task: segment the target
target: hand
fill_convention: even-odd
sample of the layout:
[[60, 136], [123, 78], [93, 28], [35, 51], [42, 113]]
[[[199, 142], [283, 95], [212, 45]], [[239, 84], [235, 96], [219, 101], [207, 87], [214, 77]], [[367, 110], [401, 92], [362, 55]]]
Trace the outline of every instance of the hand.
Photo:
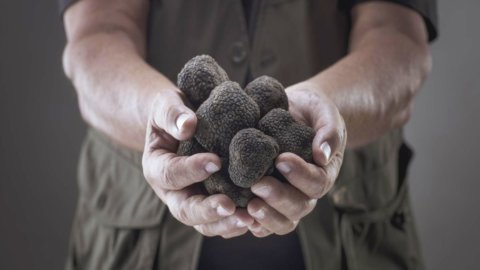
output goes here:
[[157, 195], [167, 206], [174, 217], [185, 225], [192, 226], [203, 235], [210, 236], [220, 235], [226, 238], [242, 235], [248, 231], [248, 226], [252, 224], [253, 220], [245, 210], [236, 209], [234, 202], [225, 195], [221, 194], [210, 196], [205, 196], [199, 187], [199, 183], [205, 179], [211, 174], [219, 170], [221, 165], [219, 157], [211, 153], [201, 153], [190, 156], [177, 156], [175, 153], [178, 146], [178, 140], [186, 140], [193, 135], [197, 120], [194, 112], [184, 105], [179, 90], [172, 91], [170, 90], [158, 95], [153, 101], [147, 128], [144, 152], [142, 162], [144, 174], [148, 182]]
[[298, 156], [292, 153], [281, 153], [276, 160], [276, 167], [290, 183], [283, 183], [272, 177], [264, 177], [252, 187], [252, 191], [258, 196], [247, 205], [248, 212], [256, 221], [248, 228], [256, 237], [264, 237], [273, 233], [281, 235], [286, 234], [294, 230], [301, 219], [313, 210], [318, 199], [324, 196], [332, 187], [338, 175], [343, 159], [347, 139], [344, 121], [337, 108], [330, 99], [312, 84], [307, 82], [303, 82], [286, 89], [289, 100], [289, 110], [292, 116], [298, 121], [308, 125], [315, 130], [315, 136], [312, 145], [314, 164], [308, 163]]

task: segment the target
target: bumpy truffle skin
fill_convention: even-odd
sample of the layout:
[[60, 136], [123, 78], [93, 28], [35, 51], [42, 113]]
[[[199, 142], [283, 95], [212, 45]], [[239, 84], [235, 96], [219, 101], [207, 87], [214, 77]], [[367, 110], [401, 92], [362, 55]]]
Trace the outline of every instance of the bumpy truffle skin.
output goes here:
[[199, 153], [202, 153], [209, 152], [201, 146], [194, 138], [185, 141], [181, 141], [179, 144], [177, 151], [177, 155], [182, 156], [188, 156]]
[[277, 80], [271, 77], [267, 76], [261, 76], [251, 82], [246, 86], [245, 91], [258, 105], [260, 109], [261, 118], [271, 110], [275, 108], [281, 108], [288, 111], [288, 98], [285, 92], [283, 85]]
[[229, 165], [228, 169], [231, 180], [237, 186], [245, 188], [249, 188], [263, 176], [267, 173], [272, 171], [274, 160], [278, 155], [279, 151], [279, 147], [277, 143], [273, 138], [254, 128], [248, 128], [240, 131], [234, 136], [231, 142], [229, 150]]
[[232, 139], [237, 132], [243, 129], [255, 126], [259, 118], [259, 110], [258, 106], [240, 87], [238, 83], [227, 81], [218, 86], [214, 89], [209, 97], [198, 109], [196, 113], [197, 117], [197, 129], [194, 136], [201, 145], [210, 152], [216, 153], [221, 157], [228, 157], [229, 146]]
[[[254, 197], [254, 194], [248, 189], [243, 188], [235, 186], [230, 179], [228, 172], [226, 168], [228, 168], [228, 159], [224, 158], [226, 159], [222, 159], [222, 168], [220, 171], [213, 174], [203, 181], [203, 186], [208, 194], [212, 195], [221, 193], [226, 195], [233, 200], [237, 207], [245, 207], [250, 199]], [[177, 152], [178, 155], [183, 156], [187, 156], [199, 153], [208, 152], [193, 138], [186, 141], [180, 142]]]
[[232, 183], [228, 175], [228, 171], [225, 169], [220, 170], [220, 171], [213, 174], [208, 178], [204, 182], [204, 186], [209, 194], [216, 194], [220, 193], [226, 195], [233, 200], [237, 207], [245, 208], [247, 205], [250, 199], [254, 197], [254, 195], [250, 189], [238, 187]]
[[229, 80], [227, 74], [217, 63], [213, 58], [207, 55], [201, 55], [195, 57], [188, 61], [178, 75], [177, 80], [177, 85], [182, 91], [195, 109], [203, 102], [207, 99], [213, 89], [223, 82]]
[[288, 111], [277, 108], [272, 110], [268, 113], [259, 121], [258, 126], [259, 129], [266, 134], [274, 138], [280, 146], [280, 152], [291, 152], [298, 155], [308, 162], [313, 162], [312, 151], [312, 143], [314, 136], [314, 131], [309, 127], [295, 121]]

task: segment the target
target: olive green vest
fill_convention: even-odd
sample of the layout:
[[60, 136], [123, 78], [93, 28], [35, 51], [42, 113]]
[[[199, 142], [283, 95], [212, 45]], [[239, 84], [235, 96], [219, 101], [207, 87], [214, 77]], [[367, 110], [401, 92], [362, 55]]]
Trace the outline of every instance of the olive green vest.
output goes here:
[[[186, 61], [198, 54], [211, 54], [234, 80], [244, 84], [248, 73], [254, 78], [265, 74], [277, 78], [286, 86], [302, 81], [330, 66], [346, 54], [350, 24], [348, 15], [335, 0], [263, 0], [253, 14], [252, 31], [248, 31], [240, 0], [189, 1], [185, 0], [155, 0], [151, 3], [148, 30], [148, 62], [173, 81]], [[73, 227], [70, 254], [67, 264], [67, 269], [160, 269], [195, 270], [203, 237], [193, 229], [176, 221], [144, 180], [141, 167], [141, 153], [131, 151], [116, 145], [103, 135], [91, 128], [84, 143], [79, 164], [79, 201]], [[302, 220], [297, 228], [307, 269], [423, 269], [409, 202], [405, 177], [407, 164], [412, 152], [402, 143], [402, 132], [396, 129], [368, 146], [346, 152], [342, 170], [334, 188], [326, 197], [320, 200], [314, 211]]]

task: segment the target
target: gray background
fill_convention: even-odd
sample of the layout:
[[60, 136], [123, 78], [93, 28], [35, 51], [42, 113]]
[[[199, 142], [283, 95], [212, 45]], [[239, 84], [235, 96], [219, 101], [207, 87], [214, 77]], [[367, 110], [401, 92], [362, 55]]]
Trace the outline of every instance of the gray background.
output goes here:
[[[0, 218], [0, 269], [62, 269], [76, 197], [75, 173], [77, 157], [85, 128], [79, 117], [74, 91], [64, 77], [61, 67], [61, 56], [64, 39], [55, 1], [0, 1]], [[477, 269], [480, 252], [480, 217], [478, 207], [480, 203], [477, 157], [480, 152], [480, 128], [478, 123], [480, 88], [479, 62], [480, 30], [479, 2], [474, 0], [466, 1], [439, 0], [440, 38], [432, 47], [434, 58], [434, 70], [417, 100], [413, 116], [407, 127], [407, 138], [416, 150], [416, 156], [410, 171], [410, 180], [415, 212], [428, 269]]]

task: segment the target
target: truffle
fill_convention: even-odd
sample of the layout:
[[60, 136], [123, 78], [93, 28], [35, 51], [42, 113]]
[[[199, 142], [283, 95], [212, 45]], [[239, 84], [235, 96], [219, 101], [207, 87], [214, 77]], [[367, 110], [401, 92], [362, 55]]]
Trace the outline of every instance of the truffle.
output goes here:
[[311, 128], [295, 121], [288, 111], [278, 108], [276, 108], [267, 113], [258, 123], [258, 127], [261, 131], [275, 139], [279, 145], [281, 153], [286, 152], [291, 152], [301, 157], [308, 162], [313, 162], [312, 151], [312, 143], [314, 136], [314, 130]]
[[275, 108], [280, 108], [288, 110], [288, 98], [285, 92], [283, 85], [277, 80], [271, 77], [267, 76], [261, 76], [251, 82], [246, 86], [245, 91], [258, 105], [260, 109], [260, 114], [262, 118], [266, 114], [271, 110]]
[[272, 172], [273, 170], [274, 159], [278, 156], [279, 151], [279, 147], [277, 143], [273, 138], [254, 128], [248, 128], [240, 131], [234, 136], [230, 144], [229, 153], [229, 164], [228, 171], [231, 179], [234, 184], [240, 187], [249, 188], [263, 176]]
[[250, 199], [254, 197], [254, 195], [249, 188], [245, 188], [239, 187], [232, 183], [228, 175], [228, 172], [225, 165], [220, 171], [213, 174], [204, 181], [204, 186], [206, 190], [210, 194], [217, 194], [219, 193], [227, 195], [235, 203], [237, 207], [246, 207]]
[[177, 85], [186, 96], [188, 100], [195, 109], [203, 102], [207, 99], [213, 89], [220, 84], [228, 80], [228, 75], [217, 63], [211, 56], [205, 55], [201, 55], [195, 57], [188, 61], [178, 75], [177, 80]]
[[232, 139], [237, 132], [243, 129], [255, 126], [258, 121], [260, 112], [258, 106], [240, 87], [237, 83], [228, 81], [221, 84], [214, 89], [207, 100], [201, 104], [196, 112], [197, 118], [197, 128], [194, 136], [201, 146], [210, 152], [216, 153], [221, 157], [228, 157], [229, 146]]
[[201, 146], [194, 138], [185, 141], [181, 141], [179, 144], [177, 151], [177, 155], [184, 156], [188, 156], [199, 153], [202, 153], [209, 152]]
[[262, 76], [249, 83], [243, 91], [237, 83], [230, 81], [225, 71], [209, 55], [200, 55], [189, 60], [178, 75], [177, 85], [185, 95], [192, 108], [196, 111], [197, 123], [195, 134], [190, 140], [180, 142], [177, 151], [178, 155], [191, 155], [204, 152], [211, 152], [217, 154], [223, 163], [220, 171], [212, 174], [203, 182], [204, 191], [210, 194], [222, 193], [231, 198], [238, 207], [246, 207], [250, 199], [255, 196], [249, 188], [265, 175], [271, 175], [285, 182], [284, 177], [274, 167], [274, 161], [278, 154], [284, 152], [293, 152], [309, 162], [313, 161], [311, 144], [315, 133], [311, 128], [295, 121], [288, 111], [288, 98], [281, 83], [269, 76]]

